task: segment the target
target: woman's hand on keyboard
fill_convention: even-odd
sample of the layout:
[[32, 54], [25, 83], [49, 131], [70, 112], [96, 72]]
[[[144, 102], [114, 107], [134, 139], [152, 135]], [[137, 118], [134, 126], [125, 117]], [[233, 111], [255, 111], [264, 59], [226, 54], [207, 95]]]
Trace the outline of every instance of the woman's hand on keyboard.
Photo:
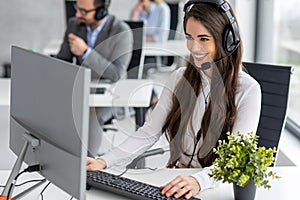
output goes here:
[[184, 195], [185, 198], [188, 199], [195, 195], [199, 192], [201, 188], [198, 182], [194, 177], [190, 176], [178, 176], [170, 182], [165, 185], [160, 187], [161, 189], [161, 194], [165, 195], [168, 197], [172, 196], [172, 195], [176, 198], [178, 198]]
[[87, 157], [87, 171], [94, 171], [101, 170], [106, 168], [106, 163], [103, 159], [99, 158], [95, 159], [90, 157]]

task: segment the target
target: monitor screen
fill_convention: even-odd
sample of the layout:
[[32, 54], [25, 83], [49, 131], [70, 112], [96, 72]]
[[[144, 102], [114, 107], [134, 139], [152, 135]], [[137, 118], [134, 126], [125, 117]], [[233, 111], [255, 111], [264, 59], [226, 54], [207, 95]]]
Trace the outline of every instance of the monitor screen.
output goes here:
[[88, 133], [89, 101], [89, 89], [91, 73], [90, 69], [85, 68], [73, 65], [67, 62], [43, 55], [24, 49], [17, 47], [12, 47], [12, 65], [11, 88], [10, 137], [10, 147], [16, 155], [20, 154], [24, 141], [24, 134], [29, 134], [39, 140], [39, 146], [33, 149], [29, 147], [26, 152], [24, 160], [28, 165], [41, 164], [43, 168], [40, 174], [59, 187], [77, 199], [85, 199], [86, 175], [86, 164]]

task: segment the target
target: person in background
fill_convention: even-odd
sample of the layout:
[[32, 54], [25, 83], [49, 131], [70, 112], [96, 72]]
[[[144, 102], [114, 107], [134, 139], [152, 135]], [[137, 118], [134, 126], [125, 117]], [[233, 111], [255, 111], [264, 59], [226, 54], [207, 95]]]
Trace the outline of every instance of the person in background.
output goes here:
[[[170, 29], [170, 24], [171, 20], [170, 9], [168, 5], [162, 0], [139, 0], [133, 9], [131, 16], [131, 21], [145, 21], [146, 42], [151, 42], [162, 43], [168, 40]], [[152, 68], [156, 68], [157, 62], [156, 57], [152, 56], [145, 56], [144, 66], [143, 77], [147, 77], [147, 71]], [[158, 99], [155, 90], [152, 90], [151, 101], [151, 106], [155, 105]]]
[[241, 133], [256, 132], [260, 115], [261, 103], [261, 90], [259, 84], [248, 74], [244, 70], [242, 62], [242, 44], [235, 15], [227, 1], [203, 0], [189, 0], [184, 7], [184, 29], [187, 43], [187, 47], [190, 52], [190, 59], [186, 66], [179, 68], [172, 73], [155, 107], [146, 123], [134, 134], [121, 144], [97, 159], [87, 158], [87, 171], [99, 170], [115, 166], [123, 166], [129, 163], [136, 157], [146, 151], [159, 139], [162, 134], [166, 134], [170, 145], [170, 156], [167, 166], [169, 168], [203, 168], [190, 176], [179, 176], [161, 187], [161, 193], [168, 197], [174, 195], [175, 199], [183, 196], [188, 199], [200, 192], [215, 186], [216, 181], [208, 175], [216, 156], [213, 150], [217, 145], [219, 140], [226, 139], [226, 133], [230, 132], [236, 135], [239, 130]]
[[168, 40], [171, 19], [170, 18], [170, 9], [168, 5], [162, 0], [139, 0], [132, 11], [131, 18], [132, 21], [145, 21], [146, 41], [149, 42], [164, 42]]
[[[90, 68], [92, 71], [92, 80], [104, 79], [110, 82], [115, 82], [121, 78], [126, 76], [127, 68], [131, 58], [131, 54], [133, 46], [133, 38], [131, 28], [124, 22], [119, 20], [114, 16], [109, 14], [108, 9], [110, 5], [110, 0], [78, 0], [74, 6], [76, 9], [76, 16], [70, 19], [68, 23], [64, 38], [59, 51], [56, 57], [72, 63], [74, 58], [77, 65], [81, 65]], [[111, 108], [91, 108], [90, 113], [90, 128], [88, 149], [91, 156], [96, 156], [101, 140], [102, 130], [101, 126], [113, 116]]]

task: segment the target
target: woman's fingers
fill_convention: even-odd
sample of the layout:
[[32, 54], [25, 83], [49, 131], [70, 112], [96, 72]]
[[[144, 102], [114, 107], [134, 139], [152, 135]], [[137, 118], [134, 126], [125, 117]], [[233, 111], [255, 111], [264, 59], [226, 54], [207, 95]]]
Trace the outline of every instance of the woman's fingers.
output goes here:
[[101, 170], [106, 168], [106, 163], [103, 159], [97, 158], [99, 159], [95, 159], [93, 158], [87, 157], [86, 167], [87, 171], [94, 171]]
[[194, 177], [188, 176], [178, 176], [173, 180], [165, 185], [161, 187], [161, 193], [166, 196], [169, 197], [173, 195], [176, 198], [178, 198], [184, 195], [188, 199], [197, 194], [200, 190], [200, 186], [199, 184]]

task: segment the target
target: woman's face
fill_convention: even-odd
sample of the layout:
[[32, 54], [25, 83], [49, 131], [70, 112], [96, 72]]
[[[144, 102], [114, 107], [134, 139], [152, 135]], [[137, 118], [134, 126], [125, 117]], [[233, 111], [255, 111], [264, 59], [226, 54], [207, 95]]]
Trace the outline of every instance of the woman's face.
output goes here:
[[205, 28], [201, 22], [197, 20], [193, 17], [190, 17], [187, 21], [186, 27], [186, 31], [187, 47], [191, 53], [192, 57], [193, 55], [194, 62], [197, 67], [201, 68], [201, 64], [215, 60], [216, 52], [216, 45], [215, 40], [210, 32]]

